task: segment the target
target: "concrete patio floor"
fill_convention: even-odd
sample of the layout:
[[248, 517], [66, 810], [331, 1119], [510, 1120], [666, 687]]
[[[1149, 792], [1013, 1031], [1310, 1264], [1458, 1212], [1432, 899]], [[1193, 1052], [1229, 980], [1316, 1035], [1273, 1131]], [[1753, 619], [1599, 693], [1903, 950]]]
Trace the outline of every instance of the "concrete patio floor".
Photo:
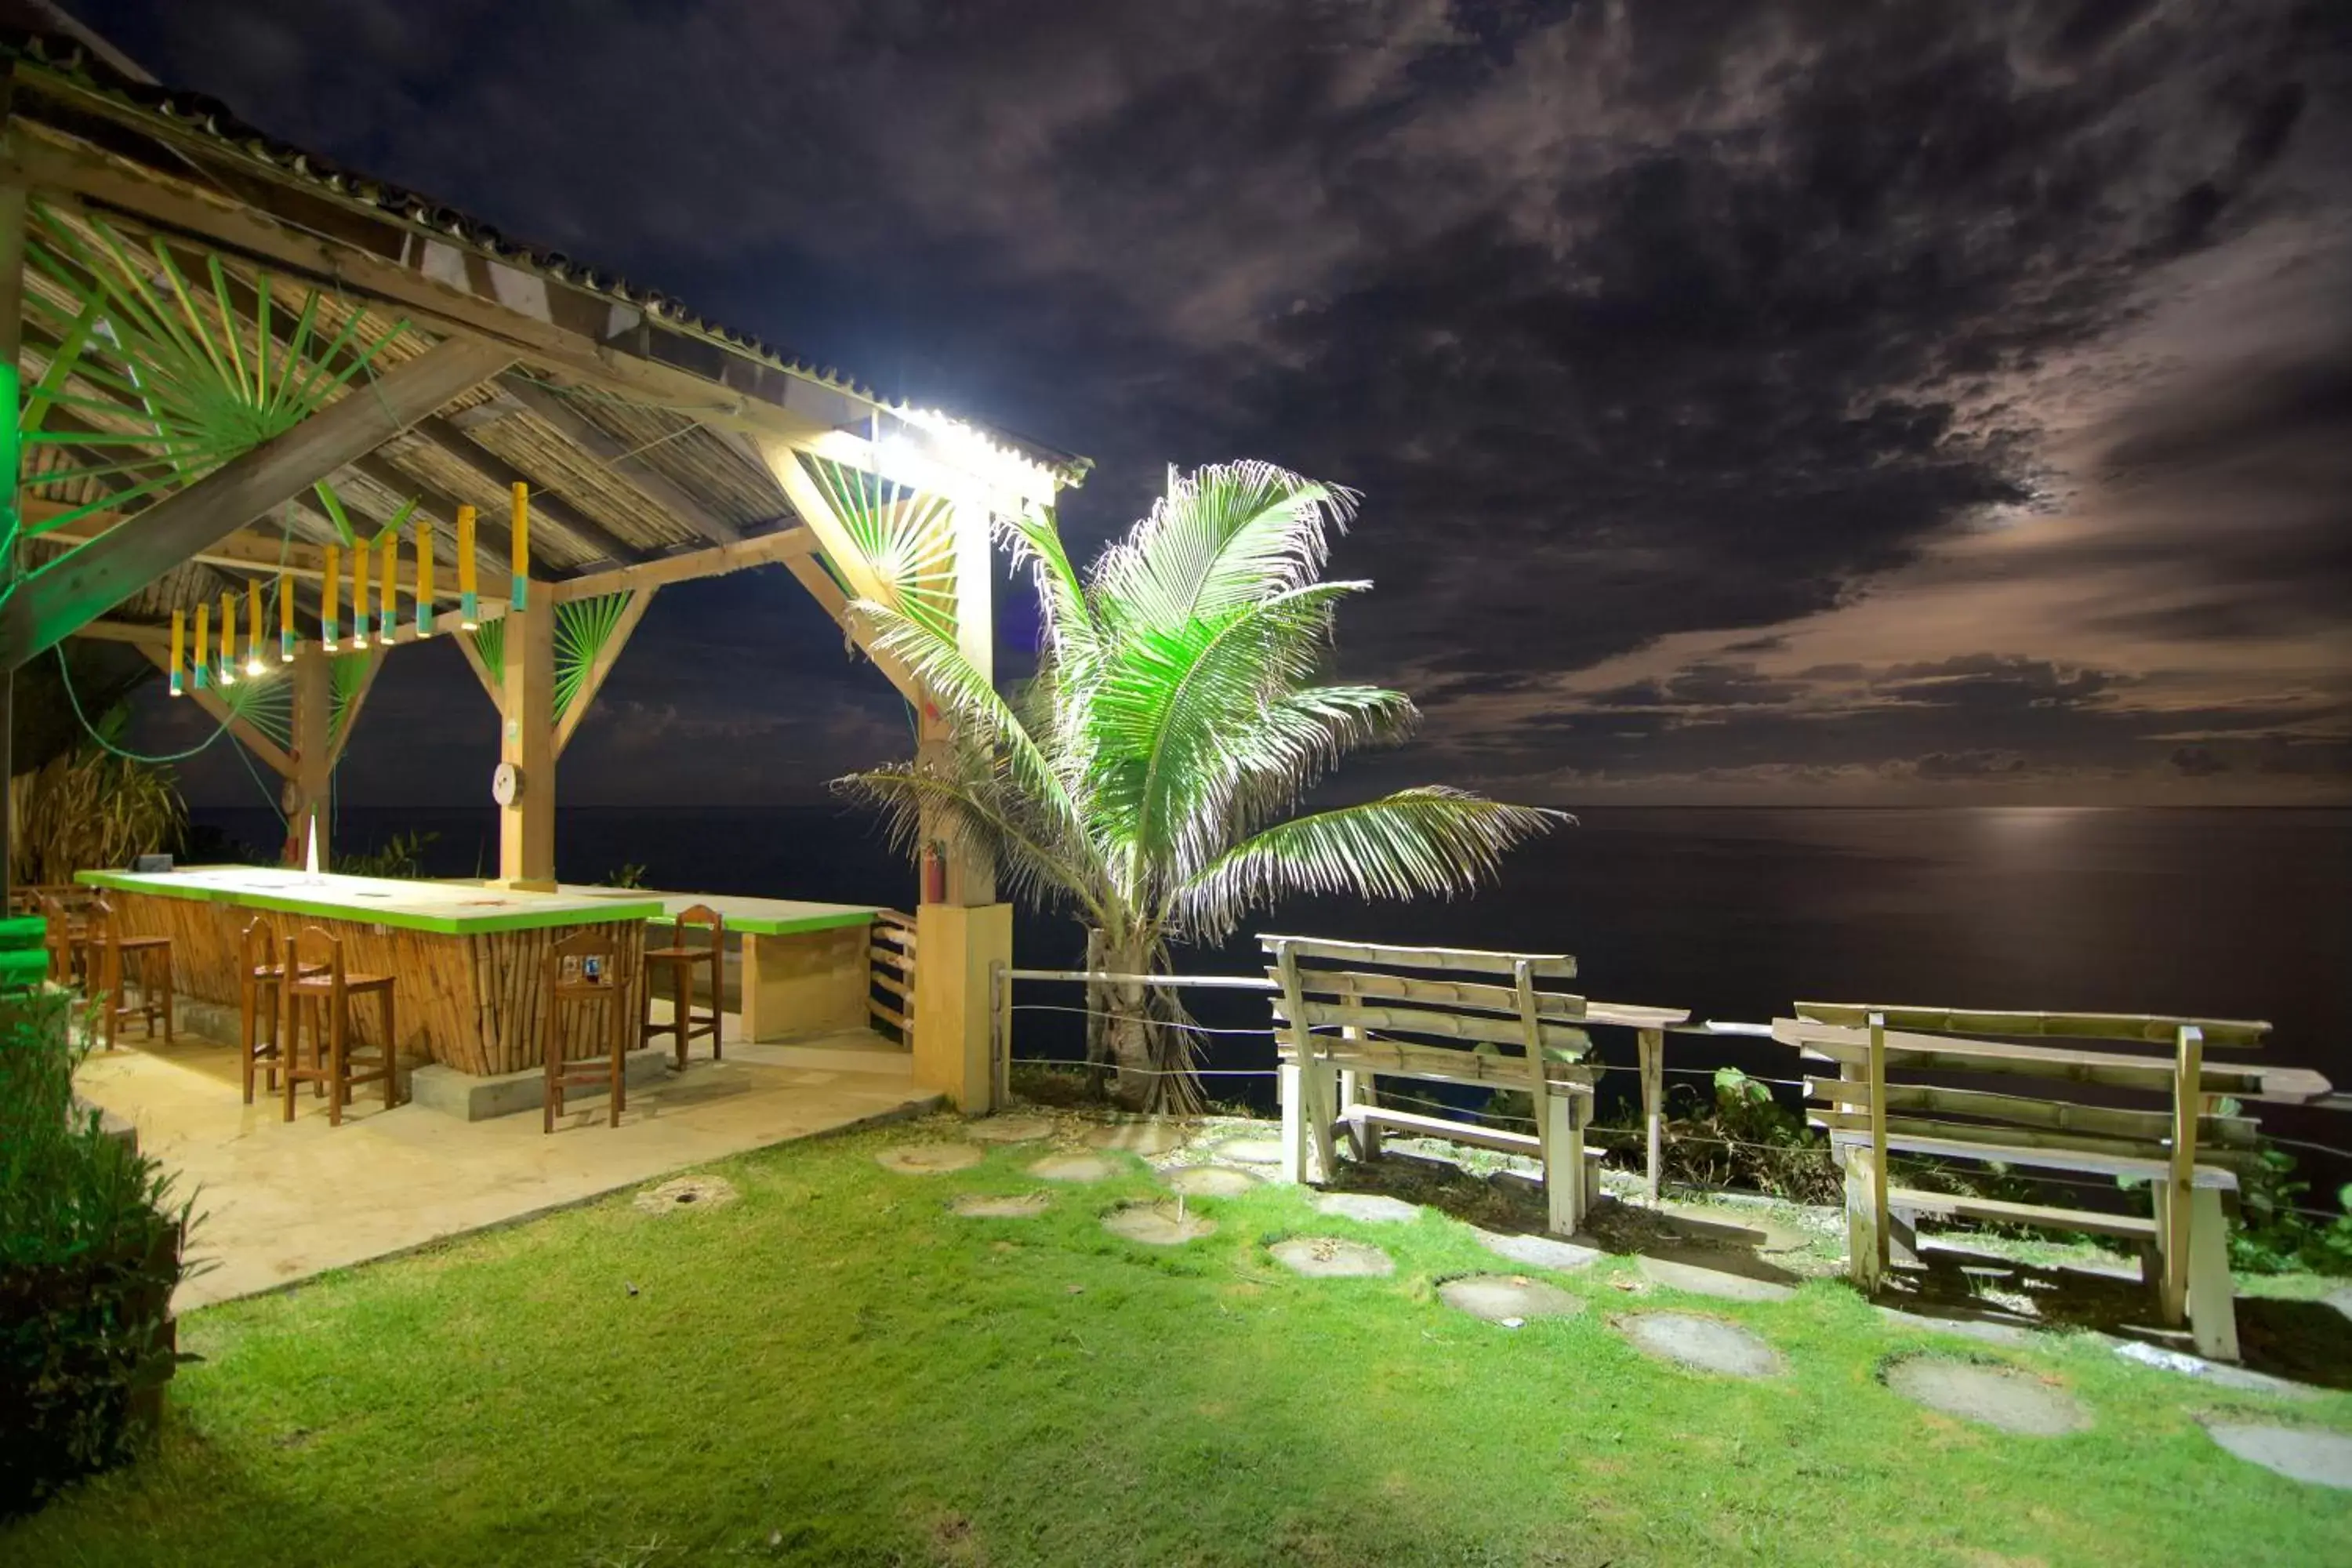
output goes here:
[[551, 1136], [536, 1111], [470, 1123], [415, 1103], [384, 1110], [377, 1086], [367, 1086], [340, 1128], [329, 1126], [324, 1100], [301, 1092], [292, 1123], [282, 1121], [280, 1101], [257, 1091], [255, 1106], [243, 1105], [236, 1047], [183, 1032], [175, 1045], [131, 1039], [114, 1053], [93, 1052], [77, 1079], [82, 1098], [134, 1123], [141, 1145], [168, 1164], [202, 1216], [190, 1252], [205, 1268], [175, 1294], [180, 1311], [272, 1289], [317, 1274], [575, 1203], [743, 1151], [937, 1108], [940, 1098], [914, 1085], [908, 1054], [862, 1030], [764, 1046], [726, 1041], [726, 1060], [712, 1063], [700, 1041], [686, 1072], [631, 1089], [618, 1128], [607, 1127], [604, 1095], [575, 1099]]

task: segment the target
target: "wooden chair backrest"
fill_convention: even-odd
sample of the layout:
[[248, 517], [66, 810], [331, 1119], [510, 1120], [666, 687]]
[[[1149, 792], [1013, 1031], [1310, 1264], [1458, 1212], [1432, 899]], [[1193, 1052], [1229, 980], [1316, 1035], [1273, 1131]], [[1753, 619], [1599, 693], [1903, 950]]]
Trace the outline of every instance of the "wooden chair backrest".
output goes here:
[[571, 991], [586, 984], [617, 988], [624, 979], [619, 971], [619, 942], [601, 927], [585, 927], [550, 945], [547, 960], [547, 978], [550, 987]]
[[689, 927], [700, 927], [706, 931], [709, 945], [714, 952], [723, 950], [725, 920], [719, 912], [708, 905], [697, 904], [680, 911], [674, 919], [675, 940], [679, 946], [692, 945], [688, 940]]
[[303, 926], [284, 940], [283, 951], [286, 973], [311, 984], [325, 983], [339, 995], [345, 990], [347, 975], [342, 939], [318, 926]]
[[[1806, 1079], [1814, 1125], [1899, 1146], [1927, 1142], [2005, 1150], [2074, 1151], [2087, 1155], [2174, 1163], [2179, 1155], [2228, 1164], [2254, 1143], [2257, 1124], [2248, 1116], [2219, 1114], [2210, 1098], [2260, 1089], [2260, 1075], [2252, 1069], [2204, 1064], [2206, 1047], [2255, 1047], [2271, 1027], [2267, 1023], [2147, 1015], [2060, 1014], [1800, 1002], [1793, 1019], [1775, 1020], [1774, 1036], [1833, 1071]], [[2171, 1046], [2169, 1055], [2027, 1043], [2053, 1040]], [[2101, 1104], [2064, 1090], [2074, 1084], [2098, 1086]]]
[[242, 931], [240, 942], [241, 963], [248, 974], [257, 970], [281, 963], [286, 955], [278, 941], [274, 924], [265, 916], [256, 916]]
[[115, 912], [111, 904], [102, 894], [91, 899], [87, 912], [88, 939], [100, 946], [111, 946], [116, 940], [118, 930]]
[[1527, 954], [1437, 948], [1403, 948], [1286, 936], [1260, 939], [1273, 962], [1266, 973], [1278, 987], [1273, 1000], [1279, 1045], [1318, 1057], [1378, 1057], [1380, 1074], [1448, 1081], [1489, 1082], [1507, 1087], [1540, 1087], [1548, 1061], [1579, 1061], [1590, 1049], [1590, 1039], [1577, 1022], [1585, 1016], [1585, 999], [1556, 984], [1575, 977], [1576, 961], [1565, 954]]

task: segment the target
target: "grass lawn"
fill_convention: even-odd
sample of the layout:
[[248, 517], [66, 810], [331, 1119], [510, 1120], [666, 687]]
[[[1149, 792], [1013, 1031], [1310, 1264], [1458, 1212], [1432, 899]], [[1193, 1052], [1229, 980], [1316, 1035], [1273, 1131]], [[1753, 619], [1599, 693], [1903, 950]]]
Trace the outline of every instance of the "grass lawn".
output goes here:
[[[2352, 1430], [2352, 1394], [2294, 1400], [2216, 1389], [2125, 1362], [2082, 1335], [2025, 1352], [1894, 1328], [1840, 1283], [1813, 1281], [1789, 1302], [1731, 1304], [1643, 1286], [1627, 1258], [1555, 1278], [1591, 1303], [1580, 1317], [1508, 1329], [1458, 1315], [1434, 1297], [1448, 1276], [1511, 1270], [1448, 1217], [1373, 1226], [1317, 1216], [1296, 1188], [1192, 1203], [1220, 1231], [1173, 1251], [1117, 1240], [1097, 1224], [1104, 1209], [1158, 1192], [1142, 1163], [1095, 1186], [1057, 1187], [1042, 1218], [964, 1220], [943, 1206], [958, 1192], [1028, 1192], [1039, 1144], [995, 1150], [974, 1170], [914, 1178], [880, 1169], [877, 1150], [950, 1131], [943, 1124], [789, 1145], [712, 1167], [741, 1191], [739, 1203], [647, 1216], [624, 1197], [190, 1316], [182, 1343], [206, 1359], [183, 1371], [161, 1454], [0, 1531], [0, 1563], [118, 1564], [1304, 1563], [2342, 1563], [2352, 1559], [2352, 1494], [2295, 1484], [2228, 1457], [2200, 1431], [2199, 1412], [2240, 1411]], [[1881, 1385], [1889, 1357], [1929, 1349], [2025, 1366], [2079, 1395], [2096, 1425], [2071, 1437], [2018, 1438], [1927, 1413]], [[1610, 1324], [1627, 1310], [1670, 1306], [1741, 1321], [1784, 1352], [1787, 1375], [1748, 1383], [1685, 1372], [1643, 1357]], [[1374, 1240], [1398, 1260], [1392, 1279], [1297, 1279], [1268, 1261], [1266, 1244], [1302, 1232]]]

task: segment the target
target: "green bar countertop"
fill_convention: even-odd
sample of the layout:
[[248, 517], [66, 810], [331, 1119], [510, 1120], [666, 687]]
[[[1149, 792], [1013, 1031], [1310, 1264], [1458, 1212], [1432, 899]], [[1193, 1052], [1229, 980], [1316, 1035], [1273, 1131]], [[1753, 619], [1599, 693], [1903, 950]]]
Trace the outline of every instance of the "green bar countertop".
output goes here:
[[300, 871], [249, 866], [182, 868], [157, 874], [84, 870], [76, 879], [82, 884], [109, 890], [216, 903], [226, 906], [370, 923], [446, 935], [470, 935], [663, 918], [666, 911], [659, 895], [605, 890], [596, 897], [568, 890], [548, 893], [520, 891], [473, 882], [434, 882], [327, 875], [313, 879]]
[[659, 900], [662, 911], [651, 917], [657, 924], [673, 922], [677, 914], [696, 904], [707, 905], [720, 914], [730, 931], [750, 935], [788, 935], [870, 923], [881, 907], [849, 905], [731, 895], [614, 889], [565, 885], [559, 890], [562, 895], [608, 900], [628, 899]]

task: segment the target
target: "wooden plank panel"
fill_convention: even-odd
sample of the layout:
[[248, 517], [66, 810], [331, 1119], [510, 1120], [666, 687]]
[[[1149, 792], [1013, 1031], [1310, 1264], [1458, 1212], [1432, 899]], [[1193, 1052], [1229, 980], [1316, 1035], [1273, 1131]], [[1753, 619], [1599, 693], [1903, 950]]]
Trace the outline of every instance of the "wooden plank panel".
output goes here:
[[[2168, 1092], [2175, 1074], [2170, 1058], [1963, 1039], [1890, 1031], [1887, 1036], [1891, 1064], [1944, 1071], [2054, 1079]], [[1803, 1047], [1807, 1055], [1843, 1064], [1866, 1061], [1867, 1032], [1779, 1018], [1772, 1025], [1775, 1040]], [[2207, 1064], [2200, 1079], [2205, 1093], [2257, 1094], [2276, 1069]]]
[[1888, 1194], [1892, 1208], [1992, 1222], [2085, 1231], [2133, 1239], [2154, 1239], [2158, 1226], [2153, 1217], [2053, 1207], [1909, 1188], [1893, 1188]]
[[[1364, 1007], [1347, 1003], [1320, 1002], [1309, 999], [1303, 1003], [1308, 1025], [1374, 1029], [1393, 1034], [1418, 1035], [1524, 1047], [1524, 1030], [1518, 1020], [1496, 1018], [1478, 1014], [1453, 1014], [1413, 1008]], [[1580, 1057], [1590, 1050], [1590, 1038], [1581, 1029], [1563, 1023], [1545, 1022], [1540, 1025], [1544, 1046]], [[1282, 1023], [1293, 1022], [1283, 998], [1272, 1001], [1276, 1017]]]
[[2268, 1022], [2096, 1013], [2071, 1014], [2023, 1011], [1970, 1011], [1940, 1007], [1800, 1002], [1793, 1005], [1801, 1019], [1842, 1026], [1864, 1026], [1873, 1013], [1882, 1016], [1891, 1028], [1983, 1034], [2129, 1040], [2172, 1045], [2181, 1026], [2198, 1027], [2208, 1045], [2257, 1047], [2273, 1027]]
[[[1402, 1001], [1493, 1013], [1516, 1019], [1520, 1004], [1512, 986], [1347, 971], [1301, 969], [1302, 991], [1310, 1001], [1320, 996], [1347, 996]], [[1537, 992], [1538, 1010], [1545, 1018], [1580, 1019], [1586, 1015], [1584, 997], [1556, 992]], [[1279, 981], [1279, 971], [1270, 967], [1264, 971], [1270, 980]]]
[[[1927, 1085], [1890, 1084], [1885, 1101], [1890, 1110], [1922, 1110], [2008, 1121], [2021, 1126], [2104, 1134], [2163, 1142], [2174, 1131], [2172, 1112], [2107, 1107]], [[2200, 1135], [2212, 1142], [2249, 1147], [2256, 1141], [2259, 1127], [2252, 1119], [2212, 1115], [2199, 1118]], [[1867, 1110], [1871, 1100], [1866, 1084], [1807, 1077], [1807, 1094], [1846, 1107]]]
[[1480, 951], [1437, 948], [1403, 948], [1286, 936], [1262, 936], [1262, 948], [1270, 952], [1286, 946], [1298, 956], [1407, 968], [1454, 970], [1509, 975], [1518, 957], [1528, 957], [1538, 978], [1574, 978], [1577, 962], [1570, 955], [1518, 955]]
[[[1466, 1049], [1419, 1045], [1373, 1037], [1354, 1040], [1318, 1036], [1314, 1055], [1344, 1068], [1509, 1089], [1526, 1089], [1528, 1079], [1523, 1058], [1481, 1055]], [[1554, 1060], [1546, 1062], [1546, 1080], [1555, 1087], [1565, 1084], [1589, 1089], [1597, 1069], [1582, 1064]], [[1286, 1061], [1297, 1058], [1297, 1032], [1286, 1026], [1276, 1027], [1277, 1052]]]
[[1510, 1153], [1540, 1156], [1541, 1142], [1538, 1135], [1374, 1106], [1350, 1107], [1350, 1116], [1412, 1136], [1434, 1137]]

